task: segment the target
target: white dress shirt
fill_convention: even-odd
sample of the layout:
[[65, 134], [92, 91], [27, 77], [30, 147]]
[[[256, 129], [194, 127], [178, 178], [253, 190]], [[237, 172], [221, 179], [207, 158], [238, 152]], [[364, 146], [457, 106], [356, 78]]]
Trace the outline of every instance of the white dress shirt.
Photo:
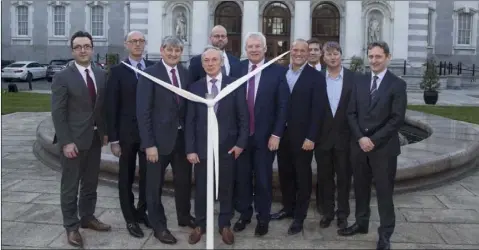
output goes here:
[[319, 62], [315, 65], [311, 65], [309, 62], [308, 64], [312, 67], [316, 69], [317, 71], [321, 71], [322, 69], [321, 63]]
[[215, 83], [215, 87], [216, 86], [218, 90], [218, 94], [221, 90], [222, 80], [222, 74], [220, 71], [219, 73], [216, 77], [212, 77], [208, 75], [206, 76], [207, 84], [208, 93], [210, 94], [212, 93], [211, 88], [212, 90], [212, 83], [211, 81], [213, 78], [217, 80]]
[[172, 76], [171, 69], [175, 69], [175, 73], [177, 80], [179, 89], [180, 88], [182, 88], [181, 82], [178, 71], [178, 67], [176, 65], [173, 67], [170, 66], [165, 63], [164, 60], [161, 60], [167, 71], [169, 77], [170, 79], [170, 81], [173, 85], [173, 80]]
[[[379, 89], [379, 87], [387, 71], [387, 69], [386, 67], [383, 71], [378, 74], [377, 73], [378, 78], [376, 82], [377, 84], [377, 89]], [[372, 71], [371, 73], [371, 77], [370, 88], [371, 91], [373, 85], [374, 77], [376, 74], [375, 75]]]
[[[262, 71], [261, 71], [255, 75], [255, 87], [254, 96], [256, 100], [256, 98], [258, 89]], [[249, 61], [248, 68], [248, 73], [252, 71], [253, 62]], [[264, 58], [262, 61], [257, 64], [256, 65], [256, 69], [264, 64]], [[249, 78], [246, 84], [247, 84], [247, 94], [249, 90]], [[248, 95], [246, 95], [246, 98], [248, 98]]]
[[89, 67], [85, 67], [81, 65], [80, 65], [76, 62], [75, 61], [75, 65], [81, 74], [84, 81], [87, 87], [88, 87], [86, 74], [85, 69], [88, 69], [89, 73], [89, 75], [92, 79], [95, 87], [95, 91], [97, 92], [97, 86], [95, 77], [93, 72], [92, 69], [91, 65], [87, 66]]

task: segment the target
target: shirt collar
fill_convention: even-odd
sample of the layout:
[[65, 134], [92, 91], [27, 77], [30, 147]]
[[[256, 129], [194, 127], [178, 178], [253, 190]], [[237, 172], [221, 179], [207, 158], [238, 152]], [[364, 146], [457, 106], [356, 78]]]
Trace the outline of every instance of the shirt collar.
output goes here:
[[[384, 77], [387, 71], [387, 69], [386, 67], [383, 71], [378, 74], [377, 73], [378, 79], [378, 81], [381, 81]], [[371, 79], [374, 79], [374, 77], [376, 74], [375, 73], [371, 71]]]
[[[341, 65], [341, 68], [339, 76], [341, 79], [344, 77], [344, 69]], [[333, 77], [330, 77], [329, 71], [328, 71], [326, 67], [326, 76], [331, 78]]]
[[299, 73], [302, 72], [302, 71], [306, 65], [308, 63], [304, 63], [298, 70], [294, 71], [292, 68], [292, 64], [289, 64], [289, 70], [290, 70], [295, 73]]
[[144, 64], [144, 61], [142, 57], [140, 60], [141, 61], [137, 61], [130, 57], [128, 57], [128, 59], [131, 65], [135, 67], [139, 64], [138, 63], [142, 64], [142, 66], [146, 66]]
[[171, 69], [175, 69], [175, 72], [178, 72], [177, 67], [177, 65], [176, 65], [173, 67], [170, 66], [165, 63], [164, 60], [161, 60], [167, 71], [169, 74], [171, 71]]
[[91, 72], [92, 72], [91, 64], [90, 64], [86, 67], [85, 67], [81, 65], [76, 62], [75, 61], [75, 65], [77, 68], [81, 73], [85, 72], [85, 69], [88, 69], [90, 73]]
[[[221, 83], [222, 79], [222, 75], [221, 70], [215, 78], [214, 76], [214, 79], [218, 80], [216, 81], [216, 85], [219, 89], [220, 86], [217, 83]], [[210, 82], [213, 77], [212, 77], [209, 75], [206, 76], [207, 83], [208, 85], [212, 85], [212, 83]]]
[[[262, 59], [259, 63], [255, 64], [256, 65], [256, 69], [257, 68], [263, 65], [265, 60], [266, 59]], [[253, 65], [254, 64], [250, 61], [249, 60], [248, 69], [249, 70], [251, 70]]]

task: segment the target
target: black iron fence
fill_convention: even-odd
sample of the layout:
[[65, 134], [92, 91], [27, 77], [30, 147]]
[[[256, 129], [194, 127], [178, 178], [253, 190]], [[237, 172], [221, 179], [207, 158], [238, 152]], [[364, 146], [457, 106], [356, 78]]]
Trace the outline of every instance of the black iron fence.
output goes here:
[[[474, 63], [472, 66], [468, 66], [462, 63], [463, 62], [459, 62], [456, 64], [451, 63], [453, 62], [439, 61], [441, 62], [435, 64], [436, 70], [438, 74], [443, 76], [448, 75], [458, 75], [466, 76], [475, 77], [475, 72], [476, 68]], [[404, 60], [403, 69], [403, 74], [406, 75], [407, 73], [407, 64], [406, 60]], [[426, 68], [430, 66], [430, 64], [426, 64]]]

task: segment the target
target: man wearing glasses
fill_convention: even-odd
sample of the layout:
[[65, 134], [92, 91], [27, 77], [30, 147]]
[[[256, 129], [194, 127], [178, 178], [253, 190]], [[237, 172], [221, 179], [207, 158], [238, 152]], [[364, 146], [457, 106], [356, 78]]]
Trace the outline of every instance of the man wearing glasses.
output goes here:
[[[107, 99], [106, 104], [107, 110], [108, 132], [111, 150], [113, 154], [119, 158], [119, 167], [118, 182], [119, 196], [121, 208], [126, 224], [126, 228], [131, 235], [138, 238], [143, 238], [144, 234], [138, 223], [144, 223], [146, 227], [150, 227], [146, 213], [146, 156], [144, 151], [140, 149], [140, 139], [136, 115], [136, 91], [139, 75], [125, 65], [120, 63], [111, 68], [108, 80], [107, 89]], [[147, 67], [151, 66], [153, 63], [142, 58], [146, 42], [143, 33], [136, 31], [132, 31], [125, 38], [125, 47], [130, 55], [123, 61], [142, 71]], [[136, 161], [138, 155], [139, 161], [139, 196], [137, 207], [134, 206], [134, 195], [132, 191], [132, 186], [135, 179]]]
[[[218, 25], [211, 30], [210, 39], [211, 45], [218, 48], [223, 51], [222, 58], [223, 56], [223, 64], [221, 67], [221, 71], [223, 75], [230, 76], [231, 68], [235, 65], [239, 63], [239, 59], [231, 54], [226, 52], [225, 48], [228, 43], [227, 31], [224, 26]], [[201, 56], [202, 55], [198, 55], [191, 58], [189, 67], [189, 71], [191, 82], [195, 82], [205, 77], [206, 77], [206, 73], [202, 65]]]
[[[96, 67], [91, 67], [91, 57], [93, 53], [93, 44], [92, 37], [88, 32], [78, 31], [71, 37], [72, 56], [76, 62], [54, 75], [52, 86], [52, 118], [54, 126], [56, 132], [53, 143], [57, 143], [62, 152], [60, 159], [62, 170], [60, 198], [64, 226], [69, 244], [78, 247], [83, 247], [82, 237], [79, 232], [79, 226], [97, 231], [109, 231], [111, 226], [100, 222], [94, 215], [97, 198], [97, 190], [101, 156], [101, 149], [108, 141], [106, 123], [104, 118], [105, 112], [103, 103], [105, 94], [106, 72]], [[79, 199], [77, 204], [77, 197], [80, 185]]]

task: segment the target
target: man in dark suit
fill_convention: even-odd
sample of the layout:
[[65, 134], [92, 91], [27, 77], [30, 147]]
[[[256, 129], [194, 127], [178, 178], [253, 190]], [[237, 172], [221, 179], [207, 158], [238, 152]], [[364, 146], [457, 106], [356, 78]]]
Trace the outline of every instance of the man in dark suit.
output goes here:
[[[220, 210], [218, 218], [218, 227], [224, 243], [230, 245], [234, 243], [234, 236], [230, 228], [230, 221], [234, 212], [233, 201], [235, 162], [247, 144], [249, 135], [249, 117], [244, 87], [241, 86], [220, 101], [215, 108], [218, 122], [219, 134], [219, 194]], [[188, 102], [185, 126], [186, 149], [187, 157], [190, 163], [195, 164], [195, 179], [196, 183], [195, 210], [197, 228], [192, 231], [189, 238], [189, 244], [195, 244], [199, 241], [206, 230], [207, 184], [207, 175], [212, 173], [207, 173], [207, 142], [208, 138], [207, 127], [207, 109], [205, 104], [193, 102]], [[199, 96], [209, 93], [214, 97], [234, 79], [222, 74], [221, 67], [223, 62], [221, 50], [213, 47], [206, 49], [202, 56], [203, 66], [207, 74], [206, 78], [201, 79], [190, 86], [189, 91]]]
[[[92, 37], [88, 32], [79, 31], [73, 34], [70, 43], [75, 63], [54, 75], [52, 86], [52, 118], [55, 130], [54, 142], [61, 148], [60, 162], [62, 167], [61, 190], [60, 199], [63, 218], [63, 224], [67, 232], [66, 236], [69, 244], [78, 247], [83, 247], [83, 240], [78, 230], [80, 226], [98, 231], [109, 231], [111, 227], [99, 221], [94, 215], [97, 198], [98, 175], [99, 176], [102, 145], [107, 145], [108, 139], [105, 118], [104, 101], [106, 77], [106, 72], [98, 68], [91, 66], [91, 57], [93, 53], [93, 44]], [[79, 201], [77, 206], [77, 198], [80, 183]], [[78, 220], [77, 210], [80, 216]]]
[[[132, 236], [140, 238], [144, 237], [144, 234], [138, 223], [142, 222], [148, 227], [150, 227], [146, 212], [146, 156], [144, 151], [140, 149], [140, 139], [138, 128], [136, 113], [136, 90], [138, 82], [138, 74], [121, 63], [114, 66], [110, 69], [107, 87], [107, 107], [108, 131], [111, 150], [113, 154], [119, 158], [119, 165], [118, 184], [120, 203], [123, 215], [126, 222], [126, 228]], [[136, 68], [143, 70], [147, 67], [151, 66], [153, 63], [142, 58], [143, 53], [146, 41], [144, 35], [138, 31], [132, 31], [126, 37], [125, 42], [125, 46], [129, 52], [129, 57], [123, 61], [129, 64]], [[134, 195], [132, 191], [132, 186], [135, 179], [135, 175], [137, 154], [139, 159], [139, 198], [137, 208], [134, 205]]]
[[322, 114], [321, 101], [324, 82], [324, 78], [321, 73], [307, 64], [308, 53], [308, 45], [306, 41], [302, 39], [296, 39], [291, 46], [291, 64], [286, 74], [287, 82], [291, 93], [286, 128], [283, 135], [278, 152], [278, 167], [282, 197], [283, 209], [277, 213], [272, 215], [272, 219], [282, 219], [286, 217], [294, 217], [293, 222], [288, 230], [288, 234], [293, 235], [302, 231], [303, 227], [303, 223], [306, 217], [312, 191], [312, 172], [311, 163], [313, 155], [313, 151]]
[[[288, 113], [289, 91], [285, 77], [286, 69], [278, 64], [272, 64], [251, 78], [246, 83], [246, 89], [250, 123], [249, 122], [250, 133], [248, 145], [239, 160], [236, 173], [235, 194], [236, 210], [242, 214], [232, 229], [237, 232], [245, 229], [246, 225], [250, 223], [253, 212], [253, 191], [252, 182], [254, 173], [254, 204], [257, 214], [256, 218], [258, 222], [255, 231], [255, 236], [262, 236], [268, 233], [272, 198], [272, 164], [283, 133]], [[262, 33], [254, 32], [247, 35], [245, 47], [248, 59], [241, 62], [233, 71], [233, 77], [242, 77], [265, 63], [266, 39]]]
[[[337, 219], [337, 227], [342, 228], [347, 227], [347, 219], [350, 213], [349, 196], [351, 185], [350, 147], [350, 133], [349, 124], [347, 118], [347, 110], [353, 85], [356, 79], [354, 73], [341, 65], [342, 50], [340, 46], [337, 42], [328, 42], [323, 45], [323, 50], [324, 60], [327, 66], [324, 70], [326, 84], [321, 86], [325, 95], [321, 98], [325, 116], [319, 129], [317, 142], [315, 150], [315, 156], [317, 164], [317, 177], [318, 183], [316, 193], [323, 194], [323, 214], [320, 224], [321, 228], [328, 228], [336, 215]], [[337, 210], [335, 213], [335, 197], [337, 189]]]
[[[174, 175], [175, 199], [177, 218], [179, 226], [188, 226], [195, 229], [194, 218], [190, 215], [191, 179], [191, 164], [187, 161], [185, 151], [184, 125], [185, 109], [185, 99], [165, 88], [142, 76], [139, 80], [137, 91], [137, 116], [142, 148], [146, 150], [147, 164], [146, 193], [148, 215], [149, 221], [154, 231], [154, 236], [165, 244], [175, 244], [177, 240], [168, 229], [163, 205], [161, 199], [166, 167], [171, 163]], [[163, 81], [183, 89], [187, 89], [189, 82], [187, 70], [179, 63], [183, 49], [183, 43], [176, 37], [167, 36], [163, 39], [160, 51], [162, 57], [161, 61], [147, 68], [145, 72]]]
[[309, 65], [319, 71], [322, 71], [325, 67], [326, 66], [321, 63], [321, 57], [323, 53], [322, 48], [322, 44], [317, 39], [313, 38], [309, 40], [308, 41], [309, 52], [308, 63]]
[[406, 83], [386, 69], [391, 57], [388, 45], [384, 42], [373, 42], [368, 47], [368, 55], [369, 63], [372, 72], [366, 75], [354, 85], [348, 112], [348, 118], [351, 129], [352, 137], [351, 147], [352, 163], [357, 164], [353, 168], [353, 172], [356, 208], [356, 222], [350, 227], [338, 230], [338, 234], [345, 236], [357, 234], [364, 234], [368, 232], [370, 212], [370, 195], [372, 178], [374, 178], [380, 218], [380, 225], [378, 229], [379, 239], [377, 243], [377, 249], [390, 249], [390, 239], [395, 227], [395, 216], [393, 200], [393, 194], [397, 165], [397, 158], [400, 153], [400, 146], [398, 132], [404, 122], [407, 103]]
[[[211, 30], [210, 39], [211, 45], [216, 47], [223, 51], [222, 58], [223, 56], [224, 65], [220, 67], [223, 75], [231, 76], [231, 68], [235, 65], [239, 63], [239, 59], [224, 50], [228, 42], [227, 32], [224, 26], [218, 25]], [[204, 69], [202, 64], [201, 55], [196, 55], [190, 59], [189, 72], [191, 81], [195, 82], [207, 76]]]

